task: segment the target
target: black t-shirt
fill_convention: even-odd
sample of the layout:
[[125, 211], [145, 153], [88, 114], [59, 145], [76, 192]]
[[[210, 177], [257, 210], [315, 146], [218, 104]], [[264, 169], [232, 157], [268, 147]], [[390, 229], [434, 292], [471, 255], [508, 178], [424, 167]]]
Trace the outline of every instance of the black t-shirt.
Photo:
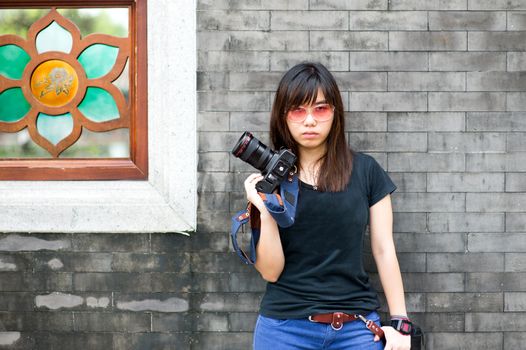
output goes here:
[[276, 318], [305, 318], [312, 314], [329, 312], [366, 313], [377, 309], [379, 305], [376, 291], [370, 286], [368, 276], [363, 267], [362, 254], [364, 234], [369, 221], [369, 208], [397, 188], [375, 159], [362, 153], [354, 153], [351, 180], [345, 190], [340, 192], [321, 192], [301, 181], [295, 224], [288, 228], [280, 228], [280, 235], [285, 256], [285, 264], [284, 269], [277, 282], [267, 284], [266, 292], [261, 303], [260, 313], [265, 316]]

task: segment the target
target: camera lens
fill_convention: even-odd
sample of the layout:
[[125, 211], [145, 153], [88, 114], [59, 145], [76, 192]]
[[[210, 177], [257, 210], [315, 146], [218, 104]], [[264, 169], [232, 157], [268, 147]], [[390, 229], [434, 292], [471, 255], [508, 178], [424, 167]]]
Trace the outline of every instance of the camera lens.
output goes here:
[[239, 157], [245, 152], [248, 145], [253, 138], [253, 135], [249, 132], [244, 132], [237, 142], [232, 151], [232, 154], [236, 157], [240, 158]]
[[268, 147], [262, 143], [249, 132], [244, 132], [232, 150], [232, 154], [237, 157], [248, 163], [265, 174], [265, 168], [275, 152]]

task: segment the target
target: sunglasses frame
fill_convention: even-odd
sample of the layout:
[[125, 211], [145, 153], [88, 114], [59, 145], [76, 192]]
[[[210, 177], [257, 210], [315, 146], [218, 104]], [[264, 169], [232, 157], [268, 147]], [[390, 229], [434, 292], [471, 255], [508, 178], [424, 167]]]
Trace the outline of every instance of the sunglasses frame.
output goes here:
[[[330, 118], [334, 113], [335, 107], [332, 105], [328, 103], [322, 103], [309, 107], [298, 107], [288, 110], [286, 114], [287, 119], [294, 123], [303, 123], [308, 116], [311, 115], [313, 119], [314, 119], [318, 122], [324, 122], [329, 120]], [[331, 116], [327, 117], [326, 119], [324, 118], [320, 119], [316, 116], [314, 111], [315, 109], [316, 108], [321, 106], [329, 106], [331, 110]], [[305, 117], [301, 120], [296, 120], [290, 117], [291, 110], [292, 111], [297, 109], [303, 109], [306, 113], [305, 112]]]

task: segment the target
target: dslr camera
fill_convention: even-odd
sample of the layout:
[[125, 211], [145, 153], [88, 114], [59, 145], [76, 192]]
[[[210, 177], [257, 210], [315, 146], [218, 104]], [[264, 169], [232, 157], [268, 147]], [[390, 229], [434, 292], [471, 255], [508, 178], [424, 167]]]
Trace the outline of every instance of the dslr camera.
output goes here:
[[289, 149], [280, 149], [278, 152], [273, 150], [254, 137], [251, 133], [246, 131], [242, 135], [235, 145], [232, 151], [233, 155], [248, 163], [260, 171], [264, 178], [256, 184], [257, 191], [264, 193], [272, 193], [286, 177], [293, 166], [297, 158]]

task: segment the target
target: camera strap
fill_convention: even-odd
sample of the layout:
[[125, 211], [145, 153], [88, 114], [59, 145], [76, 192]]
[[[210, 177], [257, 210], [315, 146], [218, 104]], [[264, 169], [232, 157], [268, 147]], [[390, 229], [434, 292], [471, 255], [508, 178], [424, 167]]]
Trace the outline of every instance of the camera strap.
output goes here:
[[[254, 264], [256, 260], [256, 248], [260, 235], [260, 211], [249, 202], [246, 209], [239, 211], [232, 217], [231, 234], [232, 242], [234, 249], [241, 259], [246, 264]], [[279, 226], [284, 228], [292, 226], [295, 218], [299, 189], [299, 184], [297, 174], [291, 171], [288, 177], [280, 185], [280, 193], [276, 194], [258, 193], [263, 200], [266, 208]], [[238, 242], [238, 233], [241, 228], [244, 233], [244, 226], [250, 222], [251, 229], [250, 250], [248, 254], [241, 248]]]

